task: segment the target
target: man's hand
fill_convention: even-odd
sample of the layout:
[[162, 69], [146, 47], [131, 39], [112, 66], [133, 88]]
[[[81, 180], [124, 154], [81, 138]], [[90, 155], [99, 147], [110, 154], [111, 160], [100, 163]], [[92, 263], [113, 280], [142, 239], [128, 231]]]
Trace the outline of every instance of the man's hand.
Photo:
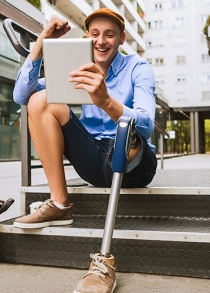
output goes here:
[[44, 29], [40, 36], [42, 39], [45, 38], [58, 38], [62, 36], [68, 32], [71, 28], [67, 20], [56, 15], [55, 15], [53, 16], [52, 16], [47, 24]]
[[101, 108], [103, 108], [110, 98], [108, 94], [104, 78], [104, 74], [102, 70], [95, 64], [94, 63], [90, 63], [80, 67], [77, 71], [71, 72], [69, 74], [70, 76], [69, 81], [71, 82], [75, 82], [75, 88], [78, 89], [83, 89], [87, 91], [90, 95], [94, 104]]
[[40, 35], [37, 40], [31, 51], [30, 55], [29, 56], [31, 59], [33, 61], [37, 59], [41, 59], [43, 57], [42, 46], [42, 40], [46, 38], [58, 38], [62, 36], [68, 32], [71, 28], [67, 20], [58, 16], [54, 15], [55, 16], [52, 16]]
[[68, 73], [70, 74], [69, 81], [71, 82], [75, 82], [75, 89], [83, 89], [87, 91], [91, 97], [92, 100], [95, 105], [101, 108], [115, 121], [117, 121], [119, 117], [123, 114], [123, 105], [111, 97], [108, 93], [105, 81], [104, 73], [95, 63], [89, 63], [79, 68], [77, 71]]

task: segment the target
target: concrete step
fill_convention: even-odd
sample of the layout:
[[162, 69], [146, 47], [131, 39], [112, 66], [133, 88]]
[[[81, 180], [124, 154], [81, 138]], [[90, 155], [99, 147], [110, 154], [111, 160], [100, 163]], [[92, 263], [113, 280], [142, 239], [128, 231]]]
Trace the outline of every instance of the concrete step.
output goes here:
[[[133, 272], [195, 277], [210, 278], [210, 187], [149, 187], [140, 189], [121, 189], [117, 214], [111, 249], [116, 259], [116, 270], [122, 272]], [[50, 227], [42, 229], [17, 229], [12, 226], [13, 219], [0, 223], [0, 261], [17, 263], [58, 266], [76, 268], [88, 268], [90, 259], [88, 254], [100, 251], [102, 237], [110, 189], [87, 186], [74, 187], [78, 182], [71, 181], [68, 185], [68, 192], [74, 205], [74, 224], [66, 227]], [[29, 206], [31, 202], [48, 199], [50, 192], [48, 186], [34, 186], [32, 187], [23, 187], [21, 191], [22, 207], [23, 212], [29, 212]]]
[[[121, 189], [119, 198], [117, 214], [120, 215], [130, 216], [175, 217], [210, 217], [210, 187], [149, 187], [140, 189], [136, 188], [130, 189]], [[98, 188], [90, 186], [82, 186], [80, 187], [68, 187], [68, 192], [70, 199], [74, 204], [73, 215], [106, 215], [110, 192], [110, 188]], [[29, 213], [29, 207], [32, 202], [39, 201], [44, 201], [50, 197], [50, 191], [48, 186], [38, 186], [34, 187], [23, 187], [21, 192], [22, 214]]]

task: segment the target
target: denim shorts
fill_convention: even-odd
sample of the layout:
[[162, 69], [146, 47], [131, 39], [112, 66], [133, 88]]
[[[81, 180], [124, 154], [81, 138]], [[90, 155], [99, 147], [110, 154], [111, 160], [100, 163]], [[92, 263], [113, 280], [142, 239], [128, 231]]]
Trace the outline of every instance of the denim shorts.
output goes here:
[[[112, 182], [113, 173], [110, 161], [110, 154], [112, 153], [114, 144], [114, 139], [105, 138], [101, 140], [94, 139], [94, 136], [87, 131], [81, 122], [74, 113], [70, 109], [70, 119], [62, 128], [65, 145], [64, 154], [65, 156], [73, 166], [80, 177], [92, 185], [99, 187], [110, 187]], [[151, 182], [156, 172], [157, 162], [155, 154], [150, 148], [146, 140], [142, 138], [142, 147], [139, 154], [130, 162], [131, 166], [123, 175], [122, 186], [124, 188], [131, 188], [144, 187]], [[135, 160], [136, 157], [140, 159]]]

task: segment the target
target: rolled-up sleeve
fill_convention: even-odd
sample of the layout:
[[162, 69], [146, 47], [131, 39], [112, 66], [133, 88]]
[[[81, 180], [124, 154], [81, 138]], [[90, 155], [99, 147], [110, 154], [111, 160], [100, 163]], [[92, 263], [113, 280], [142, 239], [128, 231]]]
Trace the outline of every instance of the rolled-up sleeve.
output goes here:
[[42, 62], [42, 59], [39, 59], [32, 62], [30, 58], [28, 56], [23, 65], [20, 69], [18, 73], [13, 92], [13, 98], [16, 103], [22, 105], [27, 105], [30, 97], [34, 92], [39, 91], [43, 89], [45, 89], [45, 79], [43, 78], [40, 79], [40, 70]]

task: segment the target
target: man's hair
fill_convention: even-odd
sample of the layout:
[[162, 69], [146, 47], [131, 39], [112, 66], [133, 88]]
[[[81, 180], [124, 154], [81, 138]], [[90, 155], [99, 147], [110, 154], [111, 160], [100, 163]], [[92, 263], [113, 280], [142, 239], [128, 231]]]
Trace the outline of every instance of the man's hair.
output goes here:
[[108, 8], [103, 8], [96, 10], [92, 13], [86, 17], [85, 21], [85, 25], [88, 31], [89, 27], [89, 25], [90, 21], [97, 17], [108, 17], [114, 20], [119, 25], [122, 32], [125, 30], [125, 24], [124, 19], [121, 15], [114, 11]]

